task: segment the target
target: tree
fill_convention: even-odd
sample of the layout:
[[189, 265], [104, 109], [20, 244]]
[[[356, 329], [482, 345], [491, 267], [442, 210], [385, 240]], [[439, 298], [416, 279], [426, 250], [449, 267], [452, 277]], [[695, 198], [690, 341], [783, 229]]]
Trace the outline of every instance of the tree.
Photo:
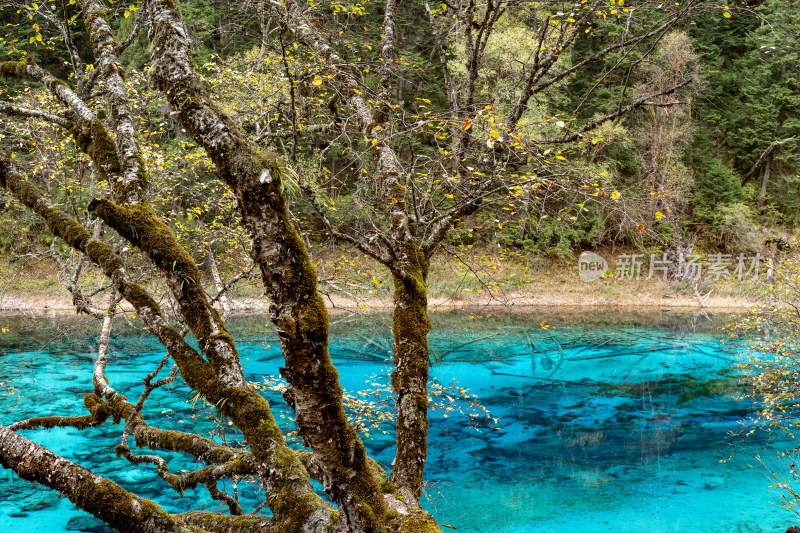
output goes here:
[[[528, 194], [540, 187], [566, 189], [556, 178], [568, 176], [538, 147], [590, 142], [583, 137], [596, 127], [669, 94], [691, 81], [681, 77], [650, 92], [622, 97], [616, 110], [576, 126], [543, 114], [532, 102], [601, 58], [630, 47], [649, 49], [697, 5], [693, 2], [659, 11], [632, 5], [612, 14], [603, 2], [564, 5], [555, 14], [536, 2], [463, 2], [435, 11], [426, 4], [447, 98], [442, 110], [423, 112], [424, 97], [415, 102], [409, 115], [392, 78], [415, 66], [400, 49], [396, 1], [384, 5], [375, 79], [353, 57], [348, 43], [338, 40], [334, 20], [344, 5], [314, 12], [291, 0], [268, 12], [280, 25], [280, 43], [290, 96], [289, 131], [266, 130], [257, 137], [262, 141], [293, 139], [286, 159], [261, 144], [229, 114], [197, 72], [187, 30], [176, 1], [144, 2], [124, 43], [117, 42], [110, 17], [130, 18], [132, 7], [109, 7], [99, 0], [83, 0], [79, 11], [65, 3], [63, 22], [42, 6], [4, 3], [29, 13], [37, 31], [46, 23], [62, 36], [74, 74], [75, 88], [55, 77], [31, 58], [0, 63], [0, 76], [40, 84], [59, 102], [59, 111], [36, 110], [10, 102], [2, 105], [4, 114], [46, 121], [69, 133], [91, 162], [98, 184], [108, 191], [93, 198], [85, 209], [119, 236], [102, 237], [47, 197], [5, 155], [0, 161], [0, 185], [41, 218], [53, 234], [96, 266], [168, 351], [168, 357], [145, 379], [146, 389], [136, 403], [130, 402], [104, 378], [105, 358], [102, 347], [95, 368], [94, 391], [84, 399], [89, 414], [79, 417], [39, 417], [0, 428], [0, 463], [24, 477], [47, 485], [113, 526], [126, 531], [334, 531], [437, 531], [435, 520], [418, 506], [427, 451], [428, 364], [427, 278], [431, 257], [460, 220], [477, 212], [485, 201], [529, 186]], [[281, 372], [289, 386], [283, 395], [293, 410], [305, 451], [288, 448], [265, 399], [244, 378], [235, 342], [204, 287], [197, 263], [151, 202], [152, 165], [137, 134], [133, 99], [119, 55], [138, 38], [139, 26], [147, 28], [150, 44], [149, 82], [163, 94], [180, 126], [205, 151], [217, 176], [230, 190], [270, 304], [270, 317], [278, 333], [285, 362]], [[317, 200], [319, 181], [300, 175], [300, 183], [327, 231], [387, 266], [395, 282], [394, 340], [397, 458], [390, 476], [367, 456], [363, 443], [345, 415], [338, 375], [328, 352], [328, 314], [319, 292], [313, 263], [288, 207], [285, 192], [303, 132], [341, 136], [353, 150], [349, 160], [356, 167], [355, 200], [367, 215], [350, 233], [335, 225]], [[175, 490], [200, 484], [229, 507], [232, 517], [200, 512], [173, 515], [25, 439], [16, 431], [39, 427], [98, 425], [111, 418], [127, 420], [121, 441], [114, 451], [134, 464], [150, 463]], [[242, 433], [249, 450], [235, 450], [198, 436], [148, 425], [140, 412], [151, 391], [179, 376]], [[537, 39], [522, 68], [514, 71], [520, 90], [505, 89], [506, 101], [493, 98], [501, 77], [487, 76], [486, 67], [495, 29], [513, 15], [518, 25]], [[115, 238], [140, 250], [165, 281], [174, 302], [176, 326], [150, 291], [132, 277], [126, 260], [112, 245]], [[273, 517], [245, 516], [235, 499], [217, 489], [216, 480], [233, 475], [257, 475]], [[635, 17], [643, 29], [584, 56], [567, 57], [577, 39], [611, 13], [621, 27]], [[138, 446], [182, 451], [210, 464], [190, 474], [174, 475], [161, 457], [133, 452], [127, 443], [131, 435]], [[325, 113], [317, 124], [300, 124], [296, 90], [310, 94], [330, 87]], [[107, 310], [95, 307], [73, 282], [79, 309], [103, 319], [101, 340], [107, 338], [118, 296], [111, 296]], [[292, 74], [285, 39], [307, 51], [317, 72], [304, 80]], [[70, 35], [72, 20], [81, 20], [90, 38], [93, 60], [87, 68]], [[464, 72], [455, 76], [445, 48], [451, 45], [445, 31], [459, 39], [465, 56]], [[408, 131], [421, 132], [427, 144], [405, 150], [401, 145]], [[314, 493], [309, 479], [319, 479], [336, 510]], [[168, 377], [155, 380], [170, 358], [175, 363]], [[29, 44], [45, 41], [36, 34]]]
[[[733, 340], [744, 349], [744, 355], [739, 365], [748, 395], [756, 400], [761, 407], [749, 427], [742, 431], [742, 435], [749, 436], [758, 426], [767, 431], [780, 431], [792, 437], [796, 431], [798, 412], [798, 386], [800, 382], [800, 347], [797, 340], [800, 333], [800, 258], [795, 254], [786, 254], [776, 264], [772, 283], [763, 290], [763, 302], [737, 317], [727, 328]], [[797, 449], [778, 451], [785, 468], [784, 472], [775, 472], [762, 461], [762, 465], [770, 472], [774, 487], [781, 496], [780, 505], [795, 512], [800, 508], [800, 493], [797, 486], [799, 470], [795, 460]]]

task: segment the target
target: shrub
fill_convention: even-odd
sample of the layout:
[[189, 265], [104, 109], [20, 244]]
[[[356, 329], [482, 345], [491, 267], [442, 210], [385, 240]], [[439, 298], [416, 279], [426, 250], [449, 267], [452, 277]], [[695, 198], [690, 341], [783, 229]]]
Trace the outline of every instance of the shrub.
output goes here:
[[761, 249], [764, 243], [764, 235], [752, 220], [753, 215], [749, 207], [740, 203], [721, 205], [714, 214], [714, 230], [719, 237], [721, 246], [729, 251], [738, 253], [749, 252], [755, 252]]

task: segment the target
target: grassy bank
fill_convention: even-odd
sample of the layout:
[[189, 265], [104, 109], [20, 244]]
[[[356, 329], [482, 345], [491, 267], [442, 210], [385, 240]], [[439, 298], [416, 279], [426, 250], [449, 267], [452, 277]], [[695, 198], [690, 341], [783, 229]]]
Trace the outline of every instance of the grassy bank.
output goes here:
[[[585, 306], [642, 307], [746, 308], [753, 304], [763, 282], [752, 279], [704, 280], [697, 284], [687, 281], [665, 281], [657, 274], [648, 280], [648, 266], [644, 265], [639, 279], [620, 279], [613, 270], [615, 250], [599, 250], [611, 265], [607, 276], [592, 282], [582, 282], [578, 274], [578, 258], [549, 258], [499, 249], [471, 249], [454, 254], [440, 254], [434, 257], [429, 278], [429, 295], [432, 308], [479, 306], [543, 306], [562, 307]], [[390, 275], [385, 268], [365, 256], [354, 255], [344, 248], [317, 247], [314, 252], [322, 291], [331, 307], [366, 309], [381, 309], [391, 305], [393, 288]], [[62, 285], [66, 275], [52, 259], [27, 258], [14, 260], [0, 256], [0, 310], [72, 309], [71, 296]], [[249, 282], [243, 281], [229, 292], [235, 310], [266, 309], [259, 280], [255, 278]], [[242, 269], [242, 264], [229, 257], [218, 257], [223, 279], [230, 279]], [[101, 280], [88, 268], [84, 280], [96, 285]], [[157, 292], [165, 292], [159, 281], [144, 279]], [[209, 284], [212, 276], [207, 272], [203, 280]], [[215, 288], [209, 286], [209, 293], [216, 294]]]

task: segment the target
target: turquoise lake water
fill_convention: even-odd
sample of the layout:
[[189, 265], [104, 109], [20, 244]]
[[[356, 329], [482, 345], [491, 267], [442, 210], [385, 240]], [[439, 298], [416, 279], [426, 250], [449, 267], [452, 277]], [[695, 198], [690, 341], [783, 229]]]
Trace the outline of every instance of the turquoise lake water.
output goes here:
[[[716, 333], [724, 317], [714, 319], [654, 312], [649, 315], [602, 315], [588, 312], [574, 315], [485, 316], [435, 313], [431, 345], [441, 363], [433, 365], [432, 374], [442, 384], [456, 383], [470, 389], [498, 422], [432, 411], [425, 506], [437, 519], [461, 532], [552, 532], [570, 531], [659, 532], [717, 530], [740, 532], [782, 531], [798, 517], [774, 504], [777, 496], [768, 491], [771, 482], [754, 457], [757, 453], [778, 471], [775, 449], [789, 444], [780, 436], [756, 433], [746, 441], [731, 437], [756, 405], [744, 398], [733, 368], [738, 354]], [[5, 424], [37, 414], [84, 414], [82, 396], [90, 391], [97, 325], [73, 318], [0, 319], [0, 325], [12, 331], [0, 336], [0, 380], [19, 394], [0, 396], [0, 423]], [[109, 424], [80, 432], [72, 429], [23, 432], [28, 437], [164, 506], [167, 510], [220, 509], [203, 488], [178, 496], [146, 467], [135, 468], [112, 455], [123, 426]], [[390, 369], [390, 317], [374, 315], [367, 317], [337, 316], [333, 318], [331, 351], [346, 390], [356, 392], [368, 381], [384, 382]], [[28, 532], [105, 531], [57, 493], [22, 481], [8, 471], [0, 471], [0, 523], [3, 531]], [[164, 354], [155, 340], [122, 323], [112, 339], [108, 378], [117, 390], [134, 399], [141, 390], [140, 380]], [[282, 362], [277, 340], [262, 316], [230, 321], [250, 380], [277, 373]], [[215, 425], [191, 406], [184, 386], [155, 392], [144, 414], [154, 424], [207, 432]], [[375, 459], [388, 466], [394, 457], [393, 437], [374, 430], [366, 443]], [[243, 482], [236, 489], [246, 511], [262, 500], [254, 485]], [[164, 453], [173, 471], [193, 468], [194, 462]], [[278, 414], [289, 415], [278, 393], [268, 395]]]

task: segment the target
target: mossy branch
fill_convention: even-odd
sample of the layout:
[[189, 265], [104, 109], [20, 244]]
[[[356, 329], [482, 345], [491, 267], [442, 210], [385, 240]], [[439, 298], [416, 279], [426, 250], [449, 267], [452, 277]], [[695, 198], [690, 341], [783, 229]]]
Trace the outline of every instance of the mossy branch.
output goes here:
[[84, 403], [91, 414], [80, 416], [56, 416], [36, 417], [16, 422], [7, 427], [12, 431], [38, 429], [50, 429], [58, 427], [72, 427], [80, 430], [101, 425], [114, 414], [110, 404], [103, 402], [98, 403], [96, 398], [93, 394], [89, 394], [84, 398]]
[[[247, 387], [234, 340], [225, 328], [224, 322], [212, 305], [201, 283], [201, 273], [192, 258], [166, 224], [145, 203], [124, 207], [105, 199], [95, 199], [87, 207], [130, 243], [142, 249], [167, 279], [179, 305], [181, 313], [195, 336], [201, 349], [207, 356], [214, 369], [217, 379], [226, 387]], [[221, 398], [208, 398], [214, 404]]]
[[[122, 167], [117, 155], [117, 147], [105, 127], [81, 98], [72, 90], [68, 84], [58, 79], [46, 70], [29, 60], [0, 62], [0, 76], [33, 80], [41, 83], [65, 106], [69, 109], [70, 119], [61, 119], [59, 116], [37, 112], [38, 117], [66, 127], [75, 139], [77, 147], [89, 155], [96, 166], [100, 179], [113, 182], [117, 177], [121, 180], [120, 173]], [[14, 113], [11, 104], [2, 104], [10, 114], [22, 114], [21, 110], [17, 108], [18, 113]]]
[[112, 481], [99, 477], [89, 470], [65, 459], [3, 426], [0, 426], [0, 466], [13, 469], [22, 479], [37, 482], [58, 491], [79, 507], [119, 530], [135, 533], [152, 533], [156, 531], [166, 533], [201, 533], [204, 529], [187, 523], [167, 513], [155, 503], [128, 492]]
[[112, 123], [116, 134], [116, 142], [122, 166], [118, 180], [114, 185], [115, 194], [118, 201], [131, 204], [136, 204], [144, 201], [148, 178], [142, 154], [135, 136], [135, 130], [124, 78], [124, 71], [119, 61], [118, 44], [115, 39], [106, 15], [106, 8], [102, 0], [84, 0], [82, 3], [84, 11], [84, 21], [89, 32], [95, 55], [106, 86], [105, 98], [109, 105]]
[[130, 280], [122, 260], [106, 243], [94, 239], [82, 225], [51, 204], [49, 200], [40, 193], [36, 187], [13, 170], [7, 158], [0, 156], [0, 186], [7, 189], [27, 207], [44, 219], [49, 229], [71, 247], [83, 253], [98, 265], [104, 273], [114, 284], [117, 289], [134, 308], [152, 332], [167, 349], [177, 362], [187, 368], [187, 372], [182, 373], [187, 382], [205, 382], [213, 379], [213, 374], [209, 366], [178, 332], [167, 323], [157, 302], [140, 286]]
[[176, 515], [177, 518], [190, 525], [201, 527], [210, 533], [273, 533], [277, 531], [275, 527], [272, 519], [261, 516], [248, 515], [234, 516], [226, 516], [204, 511], [192, 511], [185, 513]]

